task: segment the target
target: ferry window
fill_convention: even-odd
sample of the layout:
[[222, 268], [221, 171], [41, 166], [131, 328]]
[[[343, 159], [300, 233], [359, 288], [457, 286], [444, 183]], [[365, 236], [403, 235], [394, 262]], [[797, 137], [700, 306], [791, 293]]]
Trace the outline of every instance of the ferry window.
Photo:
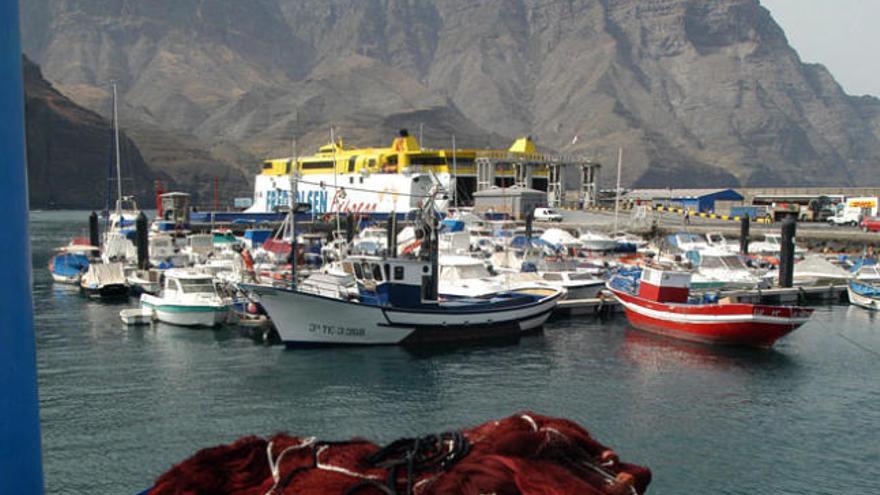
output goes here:
[[398, 161], [398, 156], [396, 155], [389, 155], [386, 159], [388, 165], [397, 165]]
[[357, 156], [353, 156], [349, 159], [348, 166], [348, 171], [349, 173], [354, 172], [356, 163]]
[[285, 165], [285, 172], [286, 174], [290, 174], [291, 172], [292, 164], [292, 160], [288, 160]]
[[318, 162], [308, 162], [302, 163], [301, 168], [304, 169], [333, 168], [333, 161], [320, 161]]
[[363, 273], [359, 264], [353, 264], [355, 275], [357, 279], [363, 279]]
[[359, 183], [362, 184], [363, 184], [363, 177], [359, 177]]
[[354, 177], [349, 177], [350, 184], [353, 184], [354, 182]]
[[396, 266], [394, 269], [394, 280], [403, 280], [404, 278], [404, 267], [402, 266]]
[[415, 155], [410, 157], [410, 165], [444, 165], [446, 164], [446, 160], [444, 157], [434, 156], [425, 156]]
[[372, 158], [368, 160], [368, 167], [371, 168], [375, 168], [376, 164], [376, 159]]
[[263, 164], [262, 169], [265, 170], [269, 170], [273, 168], [273, 163], [270, 161], [265, 161]]
[[385, 281], [386, 280], [391, 280], [390, 265], [386, 263], [383, 268], [384, 268]]

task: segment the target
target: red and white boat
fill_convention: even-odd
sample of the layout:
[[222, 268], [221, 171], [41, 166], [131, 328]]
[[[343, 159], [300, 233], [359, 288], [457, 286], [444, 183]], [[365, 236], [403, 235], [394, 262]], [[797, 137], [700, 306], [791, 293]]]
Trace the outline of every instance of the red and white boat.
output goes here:
[[630, 324], [639, 329], [672, 337], [701, 342], [769, 348], [779, 339], [803, 325], [811, 316], [813, 309], [800, 307], [763, 305], [721, 301], [712, 302], [690, 301], [690, 273], [658, 267], [644, 267], [639, 279], [615, 276], [608, 282], [607, 287], [623, 306]]

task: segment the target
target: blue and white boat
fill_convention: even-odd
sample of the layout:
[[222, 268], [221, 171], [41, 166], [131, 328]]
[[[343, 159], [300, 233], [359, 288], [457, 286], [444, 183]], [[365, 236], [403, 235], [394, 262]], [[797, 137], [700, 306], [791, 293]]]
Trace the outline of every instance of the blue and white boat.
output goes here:
[[880, 310], [880, 285], [870, 283], [866, 281], [856, 280], [850, 280], [847, 289], [850, 303], [854, 305], [873, 310]]
[[[79, 283], [82, 276], [88, 269], [90, 264], [90, 259], [89, 254], [91, 250], [84, 249], [78, 250], [73, 250], [68, 247], [63, 249], [57, 254], [52, 257], [49, 262], [49, 267], [52, 277], [55, 282], [75, 285]], [[89, 245], [88, 248], [93, 248]]]
[[197, 271], [181, 269], [169, 269], [164, 274], [165, 282], [162, 290], [159, 295], [142, 294], [141, 299], [141, 309], [152, 311], [154, 319], [160, 322], [183, 326], [196, 326], [211, 327], [224, 323], [227, 319], [229, 313], [231, 302], [219, 294], [211, 276]]
[[258, 299], [274, 323], [283, 342], [290, 347], [325, 345], [406, 345], [468, 341], [515, 336], [543, 325], [563, 295], [563, 291], [551, 288], [532, 288], [520, 291], [499, 292], [483, 297], [427, 297], [433, 274], [430, 263], [425, 260], [358, 256], [346, 259], [343, 263], [344, 270], [353, 272], [359, 291], [359, 300], [351, 301], [289, 288], [260, 285], [245, 285], [241, 286]]

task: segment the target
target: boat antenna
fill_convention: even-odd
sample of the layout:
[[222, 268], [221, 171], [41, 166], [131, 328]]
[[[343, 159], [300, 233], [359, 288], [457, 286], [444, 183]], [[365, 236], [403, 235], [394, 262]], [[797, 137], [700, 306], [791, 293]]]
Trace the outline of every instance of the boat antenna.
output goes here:
[[117, 93], [117, 85], [115, 79], [112, 82], [113, 98], [113, 117], [114, 133], [115, 155], [115, 160], [117, 179], [117, 195], [116, 210], [118, 214], [121, 208], [122, 190], [121, 164], [120, 155], [119, 127], [118, 116]]
[[615, 195], [614, 222], [614, 229], [613, 236], [618, 232], [618, 217], [619, 209], [620, 187], [621, 178], [622, 156], [622, 147], [619, 147], [618, 152], [617, 173], [617, 177]]

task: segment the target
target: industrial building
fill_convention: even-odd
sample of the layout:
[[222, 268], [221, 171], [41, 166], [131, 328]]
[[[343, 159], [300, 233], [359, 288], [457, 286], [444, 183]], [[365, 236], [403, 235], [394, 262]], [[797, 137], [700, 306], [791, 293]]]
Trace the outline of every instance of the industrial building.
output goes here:
[[675, 208], [683, 208], [693, 212], [712, 213], [722, 213], [728, 211], [732, 205], [741, 205], [744, 199], [743, 195], [732, 189], [636, 189], [623, 194], [620, 200], [629, 204], [645, 203], [655, 206], [663, 206]]

